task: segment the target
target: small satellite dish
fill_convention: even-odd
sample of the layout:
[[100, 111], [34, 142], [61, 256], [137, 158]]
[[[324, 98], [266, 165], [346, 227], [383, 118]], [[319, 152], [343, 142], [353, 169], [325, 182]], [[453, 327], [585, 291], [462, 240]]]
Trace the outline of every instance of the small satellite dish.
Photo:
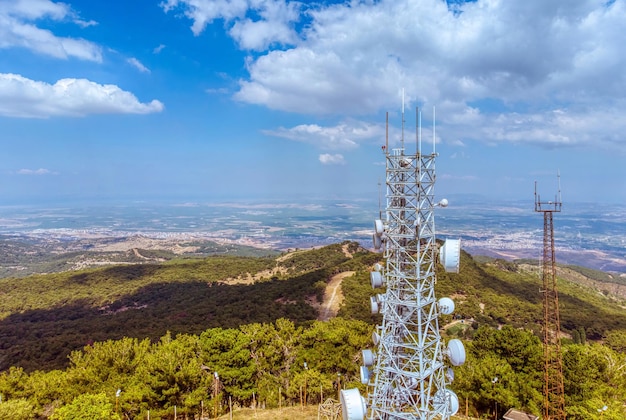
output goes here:
[[451, 416], [455, 415], [458, 411], [459, 407], [459, 401], [458, 397], [455, 393], [454, 391], [447, 389], [446, 392], [448, 394], [449, 400], [449, 408], [450, 414]]
[[449, 383], [453, 382], [455, 377], [454, 372], [452, 368], [447, 368], [445, 375]]
[[354, 389], [341, 390], [340, 395], [342, 410], [342, 416], [343, 420], [362, 420], [365, 416], [367, 408], [365, 399], [360, 394], [358, 388], [352, 388]]
[[466, 354], [463, 343], [458, 339], [453, 339], [448, 342], [448, 354], [450, 361], [453, 366], [460, 366], [465, 363], [466, 358]]
[[369, 349], [366, 349], [362, 350], [362, 356], [363, 364], [368, 367], [373, 365], [375, 362], [375, 355], [373, 351]]
[[452, 390], [445, 388], [447, 389], [441, 389], [435, 394], [436, 404], [441, 405], [447, 406], [449, 416], [454, 416], [458, 412], [459, 406], [459, 402], [458, 397]]
[[454, 312], [455, 306], [454, 302], [451, 298], [447, 297], [442, 297], [444, 298], [439, 299], [438, 304], [439, 309], [442, 314], [447, 315], [448, 315]]
[[375, 298], [376, 297], [370, 297], [371, 312], [373, 316], [379, 312], [379, 306]]
[[439, 206], [444, 207], [444, 208], [448, 206], [449, 203], [447, 199], [444, 198], [438, 202]]
[[374, 271], [370, 273], [370, 279], [372, 288], [377, 288], [382, 287], [383, 283], [383, 278], [380, 272], [376, 271]]
[[380, 272], [381, 271], [383, 267], [380, 263], [376, 263], [374, 266], [374, 270], [378, 272]]
[[401, 158], [399, 162], [401, 167], [407, 167], [411, 165], [412, 160], [407, 158]]
[[362, 384], [367, 385], [369, 381], [370, 377], [370, 372], [367, 366], [360, 366], [360, 379]]
[[373, 238], [372, 238], [374, 247], [377, 251], [378, 250], [382, 247], [382, 241], [381, 237], [375, 234], [373, 234]]
[[378, 219], [374, 221], [375, 233], [375, 234], [380, 237], [384, 232], [384, 226], [382, 220]]
[[372, 341], [375, 346], [377, 346], [379, 344], [380, 340], [380, 335], [376, 332], [374, 331], [372, 334]]
[[447, 239], [441, 247], [439, 251], [440, 262], [444, 267], [446, 272], [451, 272], [458, 273], [460, 264], [460, 239]]
[[383, 294], [377, 294], [376, 297], [376, 299], [380, 306], [385, 300], [385, 295]]

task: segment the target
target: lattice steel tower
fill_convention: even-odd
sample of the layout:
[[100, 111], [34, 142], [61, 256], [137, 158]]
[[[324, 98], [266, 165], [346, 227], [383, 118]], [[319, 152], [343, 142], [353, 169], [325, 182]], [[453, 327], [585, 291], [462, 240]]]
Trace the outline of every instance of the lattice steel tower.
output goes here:
[[543, 336], [544, 358], [544, 381], [543, 388], [544, 400], [542, 418], [546, 420], [564, 420], [566, 416], [565, 412], [564, 389], [560, 335], [560, 324], [558, 294], [556, 279], [556, 266], [553, 219], [553, 213], [561, 211], [562, 205], [560, 194], [560, 175], [558, 196], [552, 201], [542, 201], [537, 193], [537, 185], [535, 181], [535, 212], [543, 213], [544, 219], [543, 242], [542, 274], [543, 286], [543, 309], [544, 315]]
[[[383, 250], [385, 266], [377, 264], [370, 276], [374, 289], [386, 285], [386, 293], [371, 298], [372, 313], [382, 312], [382, 322], [372, 337], [377, 352], [368, 349], [362, 351], [361, 381], [368, 386], [368, 399], [361, 397], [357, 389], [343, 390], [341, 396], [344, 419], [447, 419], [458, 410], [458, 397], [448, 387], [453, 378], [452, 370], [447, 365], [461, 365], [465, 360], [465, 350], [460, 340], [454, 338], [445, 346], [439, 332], [439, 315], [453, 313], [455, 303], [449, 298], [436, 299], [435, 292], [437, 255], [447, 271], [459, 272], [460, 240], [448, 240], [439, 250], [435, 238], [434, 208], [447, 206], [447, 199], [436, 202], [434, 194], [436, 155], [433, 141], [433, 153], [422, 154], [419, 136], [417, 133], [416, 153], [407, 153], [402, 139], [400, 148], [389, 150], [387, 141], [383, 148], [386, 161], [386, 208], [383, 219], [375, 220], [374, 247]], [[404, 111], [402, 116], [404, 128]]]

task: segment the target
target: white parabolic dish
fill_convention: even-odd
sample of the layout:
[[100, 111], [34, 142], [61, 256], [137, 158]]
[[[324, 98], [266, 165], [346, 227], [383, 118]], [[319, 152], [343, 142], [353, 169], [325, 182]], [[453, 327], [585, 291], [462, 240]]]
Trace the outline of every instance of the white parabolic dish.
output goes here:
[[455, 306], [454, 302], [451, 298], [447, 297], [442, 297], [444, 298], [439, 299], [438, 304], [439, 309], [442, 314], [447, 315], [451, 314], [454, 312]]
[[373, 234], [373, 244], [375, 249], [378, 250], [382, 247], [382, 241], [381, 237], [375, 234]]
[[357, 388], [342, 390], [340, 394], [343, 420], [362, 420], [366, 413], [366, 403], [364, 398], [360, 394]]
[[450, 361], [453, 366], [459, 366], [463, 365], [466, 359], [466, 354], [463, 343], [458, 339], [451, 339], [448, 344], [448, 352]]
[[372, 288], [378, 288], [382, 286], [383, 284], [383, 278], [380, 272], [376, 271], [374, 271], [370, 273], [370, 277], [371, 283]]
[[375, 360], [375, 356], [372, 350], [368, 349], [364, 349], [363, 351], [362, 349], [362, 356], [363, 364], [366, 366], [371, 366], [374, 364]]
[[378, 219], [374, 221], [375, 229], [375, 233], [377, 236], [381, 236], [384, 232], [384, 226], [382, 220]]
[[439, 390], [436, 394], [436, 398], [440, 404], [442, 403], [448, 406], [448, 412], [451, 416], [455, 415], [458, 411], [459, 407], [459, 401], [458, 397], [455, 392], [447, 388]]
[[373, 296], [371, 297], [370, 298], [370, 305], [371, 313], [374, 315], [378, 313], [379, 311], [379, 307], [378, 302], [377, 302], [375, 297]]
[[459, 400], [457, 395], [451, 390], [446, 390], [450, 398], [450, 415], [454, 415], [458, 412], [459, 406]]
[[447, 239], [441, 247], [439, 251], [440, 262], [444, 267], [446, 272], [451, 272], [458, 273], [460, 265], [460, 239]]
[[367, 385], [369, 381], [370, 377], [370, 373], [369, 369], [365, 366], [360, 366], [360, 379], [362, 384]]

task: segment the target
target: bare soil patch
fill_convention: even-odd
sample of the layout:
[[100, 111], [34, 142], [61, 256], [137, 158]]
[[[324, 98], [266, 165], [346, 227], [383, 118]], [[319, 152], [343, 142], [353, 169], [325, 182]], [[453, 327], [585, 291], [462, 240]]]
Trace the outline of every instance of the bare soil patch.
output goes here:
[[344, 297], [341, 290], [341, 284], [344, 278], [354, 275], [354, 271], [346, 271], [338, 274], [332, 277], [325, 290], [324, 296], [324, 300], [320, 309], [320, 314], [318, 319], [322, 321], [326, 321], [333, 317], [336, 317]]

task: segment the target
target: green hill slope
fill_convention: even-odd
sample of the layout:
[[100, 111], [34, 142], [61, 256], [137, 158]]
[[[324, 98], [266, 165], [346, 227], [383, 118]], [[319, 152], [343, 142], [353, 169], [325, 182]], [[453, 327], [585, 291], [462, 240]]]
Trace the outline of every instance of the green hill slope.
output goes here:
[[[212, 257], [201, 259], [172, 261], [161, 264], [116, 266], [100, 269], [32, 276], [23, 279], [0, 279], [0, 371], [12, 365], [27, 369], [64, 367], [67, 363], [67, 354], [92, 342], [131, 337], [158, 339], [167, 332], [198, 334], [208, 328], [217, 327], [232, 328], [255, 322], [271, 322], [285, 317], [299, 323], [316, 319], [318, 314], [315, 303], [321, 301], [325, 285], [333, 273], [349, 270], [353, 267], [364, 267], [362, 261], [373, 256], [353, 243], [346, 243], [298, 253], [288, 258]], [[351, 258], [344, 253], [344, 244], [354, 253]]]
[[[212, 257], [200, 259], [174, 260], [159, 264], [115, 266], [104, 268], [0, 280], [0, 370], [16, 364], [27, 369], [64, 367], [69, 352], [93, 342], [126, 337], [157, 338], [168, 332], [197, 334], [211, 327], [233, 328], [253, 322], [270, 322], [283, 317], [301, 323], [317, 319], [317, 304], [321, 301], [323, 290], [331, 275], [343, 271], [356, 271], [355, 275], [343, 281], [344, 301], [339, 316], [376, 323], [381, 317], [369, 314], [368, 298], [374, 293], [369, 286], [369, 267], [382, 256], [360, 249], [356, 243], [345, 243], [295, 253], [280, 257]], [[460, 274], [438, 273], [437, 296], [452, 296], [456, 302], [455, 325], [448, 330], [448, 334], [468, 337], [479, 325], [511, 325], [528, 329], [539, 335], [542, 320], [540, 275], [527, 265], [495, 260], [480, 263], [463, 252]], [[600, 340], [610, 331], [626, 329], [626, 313], [620, 300], [583, 283], [559, 279], [562, 329], [565, 335]], [[350, 246], [353, 258], [346, 254], [343, 246]], [[450, 317], [443, 317], [442, 325], [455, 321]]]
[[[127, 418], [144, 418], [149, 409], [153, 418], [171, 418], [175, 410], [188, 416], [199, 415], [205, 407], [217, 406], [219, 414], [226, 411], [224, 403], [230, 397], [243, 408], [259, 401], [268, 407], [298, 404], [308, 386], [311, 404], [337, 392], [337, 387], [360, 387], [358, 368], [360, 350], [371, 345], [371, 333], [380, 316], [369, 314], [369, 296], [376, 293], [369, 285], [369, 269], [382, 255], [368, 252], [350, 241], [313, 250], [306, 250], [270, 258], [219, 257], [179, 260], [147, 265], [126, 265], [90, 270], [0, 280], [0, 394], [10, 403], [0, 404], [0, 418], [5, 411], [35, 413], [45, 419], [56, 410], [80, 410], [81, 404], [99, 404], [112, 415], [115, 389], [123, 389], [118, 406]], [[495, 259], [479, 262], [463, 252], [460, 274], [438, 273], [437, 297], [453, 296], [457, 307], [454, 316], [443, 316], [440, 323], [447, 330], [443, 337], [464, 336], [469, 360], [455, 371], [459, 375], [452, 386], [473, 415], [493, 416], [493, 406], [524, 408], [537, 414], [541, 403], [541, 345], [537, 336], [542, 322], [540, 282], [536, 268]], [[564, 367], [568, 418], [575, 420], [592, 418], [599, 403], [609, 405], [605, 418], [624, 418], [621, 402], [626, 395], [625, 357], [620, 351], [626, 350], [626, 312], [620, 299], [564, 272], [559, 284], [563, 330], [573, 338], [564, 340]], [[356, 273], [342, 282], [344, 299], [338, 318], [325, 322], [316, 321], [322, 292], [333, 275], [348, 271]], [[213, 395], [212, 371], [220, 371], [219, 394]], [[491, 381], [495, 374], [499, 378], [497, 391]], [[606, 346], [589, 342], [605, 338]]]
[[[539, 333], [543, 319], [541, 308], [542, 302], [542, 281], [536, 269], [501, 260], [478, 263], [468, 254], [463, 251], [460, 274], [438, 273], [438, 296], [448, 295], [454, 297], [457, 306], [456, 315], [466, 319], [470, 318], [481, 324], [487, 324], [494, 327], [501, 325], [511, 325], [532, 330]], [[588, 339], [599, 340], [610, 330], [626, 330], [626, 311], [624, 307], [624, 300], [612, 295], [600, 293], [588, 283], [572, 280], [568, 273], [560, 270], [557, 278], [558, 284], [562, 331], [568, 335], [576, 331], [584, 330]]]

